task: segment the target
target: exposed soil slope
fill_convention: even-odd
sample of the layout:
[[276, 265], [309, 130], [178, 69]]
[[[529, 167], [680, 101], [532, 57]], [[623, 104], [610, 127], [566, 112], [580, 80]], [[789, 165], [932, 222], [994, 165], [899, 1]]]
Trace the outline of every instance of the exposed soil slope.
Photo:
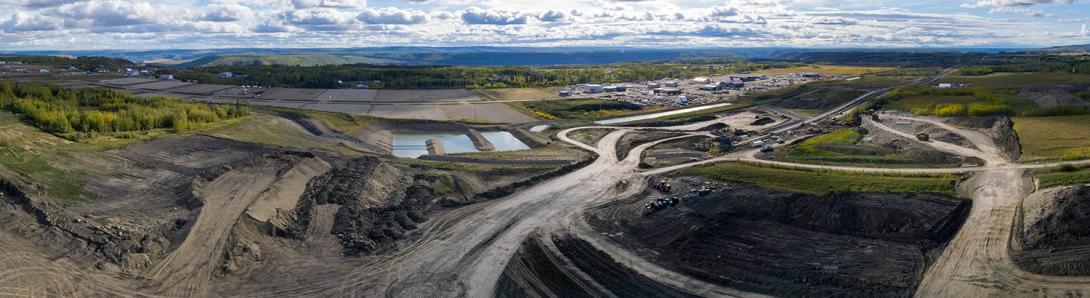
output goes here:
[[708, 197], [686, 200], [677, 208], [670, 208], [645, 217], [640, 215], [641, 200], [608, 207], [594, 213], [590, 220], [596, 228], [660, 264], [701, 279], [744, 290], [780, 296], [911, 296], [930, 259], [929, 254], [939, 250], [957, 229], [969, 208], [969, 202], [937, 194], [880, 194], [836, 193], [820, 196], [765, 190], [750, 186], [735, 186], [729, 190]]
[[1049, 275], [1072, 275], [1085, 276], [1090, 275], [1090, 186], [1072, 186], [1044, 190], [1029, 196], [1023, 201], [1023, 216], [1021, 224], [1021, 250], [1012, 250], [1012, 257], [1019, 266], [1031, 272]]

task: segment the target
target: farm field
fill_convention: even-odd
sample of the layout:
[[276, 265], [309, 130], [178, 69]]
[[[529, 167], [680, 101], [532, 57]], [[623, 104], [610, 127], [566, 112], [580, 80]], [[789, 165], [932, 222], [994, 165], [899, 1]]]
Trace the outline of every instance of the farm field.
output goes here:
[[835, 75], [854, 76], [875, 73], [895, 69], [892, 67], [877, 67], [855, 66], [825, 65], [808, 65], [786, 68], [775, 68], [758, 71], [758, 73], [769, 75], [779, 75], [806, 72], [820, 73], [826, 75]]
[[517, 100], [531, 100], [554, 99], [560, 98], [559, 97], [556, 92], [562, 87], [552, 87], [548, 88], [507, 88], [485, 89], [479, 89], [475, 90], [495, 100], [502, 100], [506, 101]]
[[322, 102], [373, 102], [378, 93], [376, 90], [360, 89], [331, 89], [323, 92], [317, 99]]
[[128, 86], [128, 88], [133, 88], [151, 90], [161, 91], [169, 89], [191, 85], [194, 83], [183, 82], [177, 81], [157, 81], [155, 82]]
[[682, 171], [679, 175], [688, 176], [701, 176], [715, 180], [751, 184], [770, 189], [817, 194], [822, 194], [837, 191], [875, 192], [929, 192], [953, 194], [957, 177], [953, 175], [886, 176], [872, 174], [775, 168], [739, 163], [720, 163], [696, 167]]
[[1062, 186], [1082, 184], [1086, 184], [1090, 183], [1090, 168], [1083, 168], [1072, 167], [1068, 168], [1061, 168], [1044, 171], [1037, 174], [1037, 178], [1039, 179], [1039, 186], [1041, 189], [1045, 189], [1058, 186]]
[[989, 88], [1000, 89], [1016, 89], [1044, 83], [1061, 84], [1090, 84], [1090, 75], [1084, 74], [1058, 73], [1056, 72], [1033, 72], [1029, 73], [997, 73], [980, 76], [952, 76], [946, 77], [938, 81], [940, 83], [961, 83]]
[[1022, 146], [1022, 161], [1030, 162], [1048, 160], [1069, 160], [1090, 158], [1090, 115], [1082, 115], [1078, 116], [1030, 117], [1014, 117], [1014, 128], [1018, 135]]
[[482, 100], [479, 96], [466, 89], [439, 89], [435, 90], [378, 90], [377, 94], [373, 99], [378, 102], [418, 102], [423, 103], [432, 102], [448, 102], [471, 101], [478, 101]]
[[172, 89], [171, 92], [176, 93], [188, 94], [203, 95], [210, 95], [216, 92], [233, 88], [236, 86], [228, 85], [202, 84], [192, 84], [194, 85], [185, 86]]

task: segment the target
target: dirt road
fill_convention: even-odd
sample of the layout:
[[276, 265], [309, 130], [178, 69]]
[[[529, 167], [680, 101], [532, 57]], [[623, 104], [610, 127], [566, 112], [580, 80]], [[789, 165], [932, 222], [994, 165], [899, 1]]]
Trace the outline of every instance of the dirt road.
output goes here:
[[[214, 294], [252, 296], [491, 297], [503, 270], [522, 242], [533, 234], [564, 234], [577, 236], [632, 270], [675, 289], [699, 296], [760, 296], [700, 281], [656, 265], [614, 243], [585, 225], [583, 214], [588, 207], [627, 197], [642, 189], [648, 175], [659, 174], [708, 163], [726, 161], [751, 162], [790, 167], [878, 173], [973, 173], [972, 178], [962, 184], [963, 192], [974, 200], [972, 212], [964, 225], [925, 276], [916, 295], [923, 297], [1077, 295], [1090, 288], [1090, 278], [1068, 277], [1049, 277], [1024, 272], [1015, 267], [1007, 252], [1022, 198], [1034, 189], [1023, 175], [1025, 169], [1050, 167], [1062, 164], [1090, 164], [1086, 161], [1034, 165], [1016, 164], [1004, 159], [992, 140], [981, 134], [940, 123], [931, 123], [966, 137], [980, 150], [938, 145], [961, 154], [980, 156], [988, 163], [981, 168], [893, 169], [796, 164], [755, 159], [752, 149], [712, 159], [643, 172], [637, 169], [641, 152], [659, 143], [696, 134], [695, 130], [726, 120], [719, 119], [673, 127], [615, 127], [595, 144], [583, 144], [567, 136], [572, 132], [590, 127], [569, 128], [558, 133], [559, 140], [595, 153], [599, 156], [592, 164], [563, 176], [544, 181], [503, 198], [441, 213], [421, 226], [419, 238], [390, 254], [345, 261], [345, 265], [303, 275], [270, 278], [267, 284], [235, 284], [233, 288], [210, 290], [212, 277], [219, 264], [233, 226], [247, 209], [277, 184], [301, 180], [283, 176], [293, 164], [270, 162], [234, 168], [201, 187], [206, 202], [184, 242], [139, 280], [127, 280], [84, 271], [63, 258], [36, 253], [31, 243], [21, 240], [0, 243], [0, 256], [6, 271], [0, 274], [0, 294], [16, 295], [97, 296], [135, 296], [157, 293], [167, 296], [209, 296]], [[625, 134], [647, 129], [680, 131], [688, 134], [647, 143], [634, 147], [624, 160], [617, 160], [617, 143]], [[257, 216], [268, 215], [268, 210], [256, 210]], [[269, 203], [277, 206], [287, 203], [272, 199]], [[826, 112], [817, 121], [835, 114]], [[0, 233], [0, 239], [14, 238]]]

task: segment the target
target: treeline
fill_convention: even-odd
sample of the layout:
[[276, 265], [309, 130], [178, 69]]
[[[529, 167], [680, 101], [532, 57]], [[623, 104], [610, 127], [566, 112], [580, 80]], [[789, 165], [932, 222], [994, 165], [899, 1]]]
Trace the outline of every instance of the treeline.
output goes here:
[[1020, 60], [997, 64], [980, 65], [963, 67], [959, 68], [958, 74], [966, 76], [975, 76], [986, 75], [995, 73], [1010, 72], [1060, 72], [1086, 74], [1090, 74], [1090, 60], [1081, 57], [1063, 56], [1039, 56], [1031, 58], [1022, 57]]
[[[584, 83], [601, 83], [643, 81], [674, 77], [689, 77], [750, 71], [768, 68], [793, 66], [793, 63], [755, 63], [733, 61], [727, 62], [659, 63], [642, 63], [588, 66], [525, 67], [513, 66], [395, 66], [351, 65], [297, 66], [273, 65], [222, 66], [179, 71], [174, 77], [184, 80], [196, 80], [203, 83], [302, 88], [353, 88], [356, 82], [367, 84], [372, 88], [400, 89], [494, 88], [563, 86]], [[221, 78], [216, 75], [222, 72], [230, 72], [241, 75], [233, 78]], [[381, 84], [372, 83], [379, 80]]]
[[244, 106], [189, 103], [177, 99], [162, 97], [143, 98], [106, 89], [89, 88], [85, 89], [67, 89], [52, 85], [0, 82], [0, 109], [23, 115], [27, 121], [46, 131], [73, 139], [78, 139], [99, 134], [113, 134], [119, 136], [126, 136], [120, 133], [168, 129], [178, 132], [184, 131], [204, 125], [247, 115], [247, 110]]
[[94, 71], [101, 69], [106, 70], [117, 70], [123, 68], [135, 66], [133, 62], [125, 59], [104, 57], [83, 57], [73, 58], [50, 56], [7, 56], [0, 57], [0, 61], [13, 61], [31, 64], [51, 66], [61, 68], [74, 67], [81, 70]]

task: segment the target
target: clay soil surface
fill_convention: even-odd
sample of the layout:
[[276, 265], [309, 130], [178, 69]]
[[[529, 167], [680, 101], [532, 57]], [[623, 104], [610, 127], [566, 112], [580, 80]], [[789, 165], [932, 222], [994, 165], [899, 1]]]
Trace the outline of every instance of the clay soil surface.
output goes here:
[[[716, 184], [719, 190], [708, 195], [685, 198], [679, 205], [646, 216], [641, 215], [645, 202], [663, 195], [658, 194], [639, 197], [607, 205], [592, 212], [588, 220], [597, 230], [653, 262], [703, 280], [743, 290], [778, 296], [911, 296], [928, 264], [958, 228], [969, 208], [969, 201], [938, 194], [833, 193], [821, 196], [766, 190], [752, 186]], [[689, 188], [688, 183], [698, 186], [707, 185], [695, 179], [688, 182], [677, 180], [675, 190]]]
[[1025, 198], [1022, 206], [1023, 214], [1020, 231], [1022, 244], [1011, 251], [1012, 257], [1018, 265], [1028, 271], [1045, 275], [1080, 276], [1090, 276], [1090, 233], [1090, 200], [1090, 186], [1082, 185], [1080, 186], [1058, 187], [1037, 192]]

